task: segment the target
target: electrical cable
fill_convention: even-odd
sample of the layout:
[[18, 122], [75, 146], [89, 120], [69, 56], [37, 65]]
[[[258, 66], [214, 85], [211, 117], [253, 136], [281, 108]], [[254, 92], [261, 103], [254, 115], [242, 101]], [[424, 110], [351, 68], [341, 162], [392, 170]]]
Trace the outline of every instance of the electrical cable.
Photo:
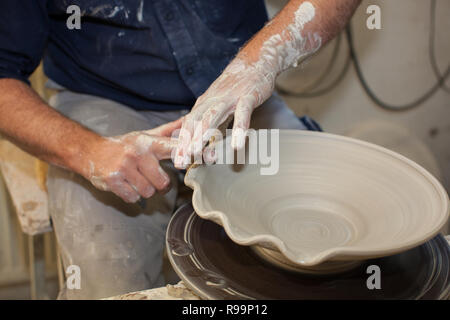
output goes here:
[[[430, 7], [430, 20], [432, 23], [430, 24], [429, 43], [429, 53], [430, 63], [435, 74], [437, 79], [441, 78], [442, 76], [439, 69], [436, 59], [435, 51], [436, 23], [436, 0], [431, 0]], [[443, 82], [441, 87], [445, 91], [449, 93], [450, 93], [450, 87], [449, 87]]]
[[303, 93], [312, 91], [313, 90], [319, 86], [326, 78], [330, 73], [334, 67], [335, 65], [335, 61], [339, 52], [342, 40], [342, 38], [341, 33], [336, 39], [331, 57], [325, 69], [319, 77], [309, 85], [307, 86], [303, 89]]
[[[350, 66], [350, 56], [348, 53], [344, 66], [336, 78], [329, 85], [322, 89], [317, 90], [312, 92], [306, 90], [302, 92], [293, 92], [284, 88], [277, 84], [277, 89], [279, 93], [284, 95], [302, 98], [308, 98], [315, 97], [323, 95], [332, 90], [339, 84], [346, 74]], [[328, 66], [332, 65], [334, 66], [338, 56], [339, 52], [342, 35], [340, 34], [338, 37], [338, 41], [335, 46], [332, 55], [328, 64]], [[332, 69], [332, 68], [327, 67], [325, 72], [322, 75], [315, 83], [318, 83], [312, 88], [316, 87], [320, 84], [319, 79], [321, 83], [327, 74], [328, 76]]]
[[403, 111], [412, 109], [418, 106], [428, 99], [440, 88], [442, 83], [446, 80], [450, 73], [450, 68], [449, 66], [443, 76], [439, 78], [439, 81], [435, 84], [424, 94], [415, 100], [409, 103], [401, 105], [395, 105], [387, 103], [381, 100], [372, 90], [365, 79], [360, 66], [359, 60], [358, 60], [354, 46], [351, 24], [349, 24], [346, 28], [347, 39], [349, 44], [350, 55], [354, 65], [357, 76], [364, 90], [371, 100], [380, 107], [387, 110], [392, 111]]
[[[287, 91], [282, 88], [278, 87], [280, 93], [287, 95], [292, 96], [303, 98], [311, 98], [321, 96], [333, 90], [342, 80], [347, 73], [351, 64], [350, 54], [347, 54], [346, 60], [342, 69], [338, 74], [338, 76], [327, 86], [323, 88], [316, 91], [310, 92], [303, 92], [299, 93]], [[337, 58], [337, 53], [329, 60], [335, 62]]]
[[[342, 35], [340, 34], [337, 38], [334, 45], [332, 54], [330, 59], [325, 69], [319, 77], [311, 84], [305, 88], [300, 92], [294, 92], [284, 88], [278, 83], [276, 85], [277, 90], [281, 93], [286, 95], [290, 95], [299, 96], [303, 97], [303, 95], [318, 87], [330, 73], [335, 65], [335, 61], [338, 55], [340, 48], [342, 40]], [[303, 61], [299, 63], [301, 64], [303, 62]]]
[[[362, 86], [365, 92], [375, 104], [384, 109], [391, 111], [403, 111], [412, 109], [418, 106], [427, 100], [440, 88], [445, 89], [448, 93], [449, 88], [445, 86], [445, 82], [450, 74], [450, 65], [442, 76], [437, 65], [434, 49], [435, 35], [435, 28], [436, 0], [431, 0], [430, 5], [430, 22], [429, 45], [429, 58], [438, 81], [435, 85], [434, 85], [420, 97], [409, 103], [401, 105], [395, 105], [387, 103], [380, 99], [373, 91], [364, 77], [354, 45], [351, 23], [349, 23], [345, 30], [349, 51], [346, 62], [338, 77], [328, 86], [324, 89], [313, 92], [302, 92], [298, 93], [287, 90], [279, 86], [276, 87], [280, 93], [288, 96], [292, 96], [302, 98], [316, 97], [327, 93], [335, 88], [344, 77], [348, 70], [351, 63], [349, 62], [353, 62], [358, 79]], [[335, 63], [338, 54], [334, 52], [329, 62]]]

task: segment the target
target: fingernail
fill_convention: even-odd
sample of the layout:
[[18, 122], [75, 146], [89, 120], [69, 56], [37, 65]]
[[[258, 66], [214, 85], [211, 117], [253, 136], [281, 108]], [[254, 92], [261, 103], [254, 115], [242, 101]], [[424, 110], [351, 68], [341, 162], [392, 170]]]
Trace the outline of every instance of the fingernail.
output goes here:
[[141, 198], [138, 194], [137, 196], [131, 198], [131, 203], [135, 203], [139, 201]]
[[245, 144], [245, 139], [246, 135], [244, 130], [240, 128], [238, 128], [234, 130], [232, 136], [231, 145], [233, 149], [238, 150], [243, 148]]
[[158, 167], [158, 171], [160, 175], [162, 178], [164, 184], [169, 184], [170, 181], [170, 177], [168, 175], [162, 167]]
[[183, 161], [183, 157], [181, 156], [177, 153], [177, 155], [175, 157], [174, 163], [176, 167], [180, 167], [181, 166]]
[[202, 145], [201, 141], [195, 141], [193, 144], [193, 154], [196, 155], [200, 153], [201, 153], [202, 149]]
[[151, 186], [149, 186], [147, 191], [146, 194], [147, 194], [147, 198], [150, 198], [155, 192], [155, 188]]
[[187, 168], [190, 164], [191, 160], [190, 162], [190, 157], [184, 157], [183, 162], [183, 168]]
[[161, 194], [165, 194], [171, 190], [172, 186], [170, 182], [170, 179], [169, 182], [163, 189], [159, 191]]

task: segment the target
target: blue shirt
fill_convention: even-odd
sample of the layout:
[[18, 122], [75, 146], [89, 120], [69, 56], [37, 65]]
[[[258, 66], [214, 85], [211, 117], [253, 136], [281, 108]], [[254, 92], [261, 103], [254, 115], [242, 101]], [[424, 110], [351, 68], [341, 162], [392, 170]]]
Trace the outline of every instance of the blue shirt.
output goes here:
[[[245, 42], [262, 27], [267, 20], [267, 15], [263, 0], [0, 0], [0, 78], [13, 78], [26, 81], [43, 57], [45, 72], [50, 79], [73, 91], [109, 98], [139, 110], [174, 110], [192, 107], [197, 97], [202, 94], [217, 77]], [[66, 12], [68, 5], [77, 5], [81, 11], [81, 29], [69, 30], [66, 25], [69, 16]]]

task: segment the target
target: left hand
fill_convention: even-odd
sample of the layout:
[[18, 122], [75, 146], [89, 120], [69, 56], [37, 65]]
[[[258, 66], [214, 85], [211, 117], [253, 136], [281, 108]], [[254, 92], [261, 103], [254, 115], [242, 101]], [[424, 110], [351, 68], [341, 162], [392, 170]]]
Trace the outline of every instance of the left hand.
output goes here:
[[234, 120], [231, 145], [235, 149], [241, 149], [245, 143], [245, 136], [250, 124], [251, 115], [254, 109], [269, 98], [274, 88], [275, 75], [268, 71], [247, 63], [237, 57], [227, 67], [224, 71], [213, 83], [203, 95], [199, 97], [190, 113], [184, 118], [180, 132], [178, 145], [176, 149], [174, 163], [177, 168], [186, 168], [190, 164], [191, 156], [201, 156], [203, 148], [212, 136], [212, 129], [217, 129], [230, 116], [234, 114]]
[[173, 148], [177, 145], [176, 140], [171, 138], [172, 133], [182, 125], [180, 119], [150, 130], [132, 132], [119, 136], [107, 138], [103, 137], [95, 142], [84, 154], [84, 158], [80, 162], [81, 171], [79, 172], [97, 188], [104, 191], [110, 191], [129, 203], [136, 203], [141, 198], [149, 198], [154, 195], [156, 191], [165, 192], [170, 188], [170, 178], [160, 165], [160, 160], [171, 158]]

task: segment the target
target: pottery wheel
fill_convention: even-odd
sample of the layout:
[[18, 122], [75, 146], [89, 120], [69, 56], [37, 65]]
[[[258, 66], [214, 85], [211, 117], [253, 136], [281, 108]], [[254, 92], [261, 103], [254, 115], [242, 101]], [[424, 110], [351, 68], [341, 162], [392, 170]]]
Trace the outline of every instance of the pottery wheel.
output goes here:
[[[222, 227], [210, 221], [202, 219], [197, 215], [190, 204], [180, 208], [174, 215], [169, 224], [166, 237], [168, 255], [175, 270], [185, 284], [197, 294], [206, 299], [448, 299], [450, 294], [450, 248], [446, 240], [440, 235], [420, 246], [396, 255], [364, 261], [352, 269], [338, 274], [324, 275], [311, 275], [288, 271], [265, 261], [252, 248], [238, 245], [229, 239]], [[369, 265], [377, 265], [381, 271], [381, 289], [367, 289], [367, 280], [373, 273], [366, 273]]]

